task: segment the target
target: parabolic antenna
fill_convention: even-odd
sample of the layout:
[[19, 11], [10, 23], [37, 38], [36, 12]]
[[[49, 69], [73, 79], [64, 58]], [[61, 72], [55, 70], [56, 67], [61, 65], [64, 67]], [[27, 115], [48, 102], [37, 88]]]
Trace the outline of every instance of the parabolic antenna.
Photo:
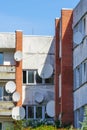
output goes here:
[[55, 104], [54, 100], [52, 100], [48, 102], [46, 107], [46, 111], [48, 116], [53, 117], [55, 116]]
[[51, 76], [53, 72], [53, 68], [51, 64], [43, 64], [39, 67], [38, 72], [39, 76], [44, 79], [46, 79], [50, 77], [51, 77]]
[[24, 119], [25, 115], [25, 109], [22, 107], [16, 106], [18, 107], [14, 107], [12, 110], [12, 118], [16, 120], [20, 120]]
[[82, 35], [79, 31], [75, 33], [74, 36], [74, 40], [73, 38], [74, 42], [74, 43], [79, 44], [82, 42], [83, 35], [82, 37]]
[[16, 89], [16, 84], [12, 81], [10, 81], [6, 83], [5, 89], [7, 93], [13, 93]]
[[20, 100], [20, 96], [19, 92], [14, 92], [12, 96], [12, 98], [14, 102], [18, 102]]
[[35, 97], [34, 97], [36, 102], [41, 103], [42, 102], [44, 98], [43, 94], [39, 93], [41, 92], [37, 92], [35, 93]]
[[16, 51], [14, 55], [14, 59], [17, 61], [21, 61], [22, 59], [22, 52], [20, 51]]

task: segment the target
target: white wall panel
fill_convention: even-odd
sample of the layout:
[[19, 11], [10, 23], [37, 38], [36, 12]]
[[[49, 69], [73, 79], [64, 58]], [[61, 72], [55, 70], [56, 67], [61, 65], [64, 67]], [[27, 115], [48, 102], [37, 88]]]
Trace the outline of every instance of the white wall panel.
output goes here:
[[87, 41], [85, 39], [84, 43], [80, 44], [79, 46], [74, 49], [73, 54], [73, 68], [76, 68], [76, 65], [77, 67], [80, 63], [81, 65], [81, 62], [85, 60], [87, 57], [87, 42], [86, 44]]
[[9, 48], [7, 49], [11, 48], [15, 48], [15, 34], [9, 33], [0, 33], [0, 48]]
[[74, 92], [74, 110], [75, 110], [86, 104], [87, 104], [87, 84], [86, 84]]
[[73, 26], [75, 26], [75, 25], [81, 18], [87, 11], [87, 0], [80, 0], [79, 4], [78, 4], [74, 10], [73, 15]]
[[35, 94], [36, 92], [40, 92], [44, 97], [43, 104], [44, 104], [51, 100], [54, 100], [54, 86], [52, 85], [47, 85], [49, 86], [43, 85], [44, 86], [40, 85], [32, 86], [34, 85], [30, 86], [24, 86], [22, 87], [23, 91], [23, 95], [21, 96], [23, 96], [22, 100], [23, 104], [36, 104], [35, 99]]
[[54, 42], [55, 44], [54, 39], [53, 37], [37, 36], [24, 36], [23, 39], [23, 69], [38, 69], [38, 66], [42, 65], [40, 64], [48, 63], [52, 65], [53, 67], [54, 65]]

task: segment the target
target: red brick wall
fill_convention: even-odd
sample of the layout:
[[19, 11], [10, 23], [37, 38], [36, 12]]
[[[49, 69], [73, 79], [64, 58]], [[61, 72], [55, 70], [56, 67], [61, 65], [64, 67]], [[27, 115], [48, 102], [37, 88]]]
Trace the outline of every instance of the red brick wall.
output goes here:
[[60, 110], [59, 99], [59, 85], [58, 87], [59, 83], [59, 78], [58, 78], [60, 71], [60, 65], [59, 52], [59, 39], [60, 25], [60, 19], [56, 19], [55, 22], [55, 119], [58, 119]]
[[61, 29], [62, 33], [61, 31], [62, 35], [62, 51], [61, 66], [62, 82], [62, 98], [61, 96], [62, 102], [61, 101], [62, 106], [61, 107], [63, 116], [62, 117], [62, 122], [65, 123], [73, 122], [73, 62], [72, 64], [73, 60], [72, 56], [73, 52], [72, 54], [73, 45], [72, 47], [73, 43], [73, 38], [72, 23], [72, 17], [73, 11], [71, 10], [63, 10], [61, 11], [62, 27], [62, 31]]
[[[71, 10], [62, 10], [61, 13], [61, 18], [56, 20], [55, 25], [55, 118], [58, 119], [59, 113], [62, 113], [62, 123], [66, 124], [71, 123], [73, 123], [73, 63], [72, 52], [73, 46], [72, 48], [73, 43], [73, 39], [72, 22], [72, 17], [73, 11]], [[62, 55], [61, 60], [59, 57], [59, 45], [60, 37], [59, 32], [61, 31], [61, 37]], [[62, 88], [61, 93], [61, 98], [59, 98], [59, 78], [58, 80], [59, 74], [61, 74], [61, 84]], [[61, 23], [61, 30], [60, 29], [60, 21]]]
[[[17, 106], [22, 106], [22, 61], [18, 61], [20, 62], [16, 62], [16, 87], [17, 87], [16, 91], [20, 93], [20, 100], [21, 101], [17, 102]], [[22, 53], [22, 32], [20, 31], [16, 31], [16, 50], [14, 51], [16, 51], [20, 50]]]

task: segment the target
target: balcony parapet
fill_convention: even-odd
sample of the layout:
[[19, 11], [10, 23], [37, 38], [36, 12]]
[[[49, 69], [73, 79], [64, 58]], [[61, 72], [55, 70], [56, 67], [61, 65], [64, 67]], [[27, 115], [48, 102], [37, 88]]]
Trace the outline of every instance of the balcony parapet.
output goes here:
[[14, 103], [11, 101], [0, 101], [0, 116], [10, 116], [12, 113], [12, 108], [14, 107]]
[[0, 65], [0, 80], [3, 79], [1, 80], [7, 79], [5, 80], [12, 79], [14, 80], [15, 78], [15, 66], [8, 65], [10, 66], [4, 65]]

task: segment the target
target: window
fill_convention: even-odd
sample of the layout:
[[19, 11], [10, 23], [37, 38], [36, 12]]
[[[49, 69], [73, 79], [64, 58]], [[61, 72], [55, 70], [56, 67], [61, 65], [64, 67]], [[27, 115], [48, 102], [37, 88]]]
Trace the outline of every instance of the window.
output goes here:
[[0, 89], [0, 100], [9, 101], [13, 99], [11, 97], [13, 96], [5, 91], [5, 87], [3, 86], [1, 86]]
[[46, 79], [42, 79], [38, 74], [37, 70], [24, 70], [23, 73], [23, 83], [26, 84], [40, 84], [38, 83], [45, 84], [53, 84], [54, 82], [54, 76], [53, 74], [50, 78]]
[[83, 22], [83, 35], [85, 35], [86, 27], [86, 19], [84, 17]]
[[2, 123], [0, 121], [0, 130], [2, 130]]
[[78, 25], [78, 30], [81, 34], [82, 32], [82, 21], [81, 19]]
[[75, 33], [79, 31], [81, 34], [82, 32], [82, 20], [80, 20], [78, 24], [75, 26], [73, 32], [74, 30], [74, 34]]
[[81, 64], [75, 68], [74, 73], [74, 90], [78, 88], [82, 85], [82, 64]]
[[0, 87], [0, 100], [3, 100], [3, 87]]
[[23, 83], [26, 83], [26, 71], [23, 71]]
[[81, 70], [81, 65], [77, 67], [76, 67], [74, 71], [74, 90], [78, 88], [79, 86], [80, 88], [81, 80], [82, 80], [81, 77], [82, 77]]
[[3, 54], [4, 53], [0, 52], [0, 65], [3, 65]]
[[84, 61], [82, 64], [82, 83], [86, 82], [87, 78], [87, 61]]
[[38, 105], [39, 106], [28, 106], [24, 107], [26, 112], [26, 118], [29, 119], [29, 118], [34, 119], [39, 119], [52, 118], [48, 116], [46, 112], [46, 106], [42, 106]]
[[28, 118], [34, 118], [34, 107], [28, 107]]
[[36, 83], [42, 83], [42, 79], [38, 74], [38, 72], [36, 72]]
[[76, 88], [78, 88], [80, 84], [80, 68], [78, 66], [76, 69]]
[[28, 83], [34, 83], [34, 71], [30, 70], [29, 72], [28, 70]]

